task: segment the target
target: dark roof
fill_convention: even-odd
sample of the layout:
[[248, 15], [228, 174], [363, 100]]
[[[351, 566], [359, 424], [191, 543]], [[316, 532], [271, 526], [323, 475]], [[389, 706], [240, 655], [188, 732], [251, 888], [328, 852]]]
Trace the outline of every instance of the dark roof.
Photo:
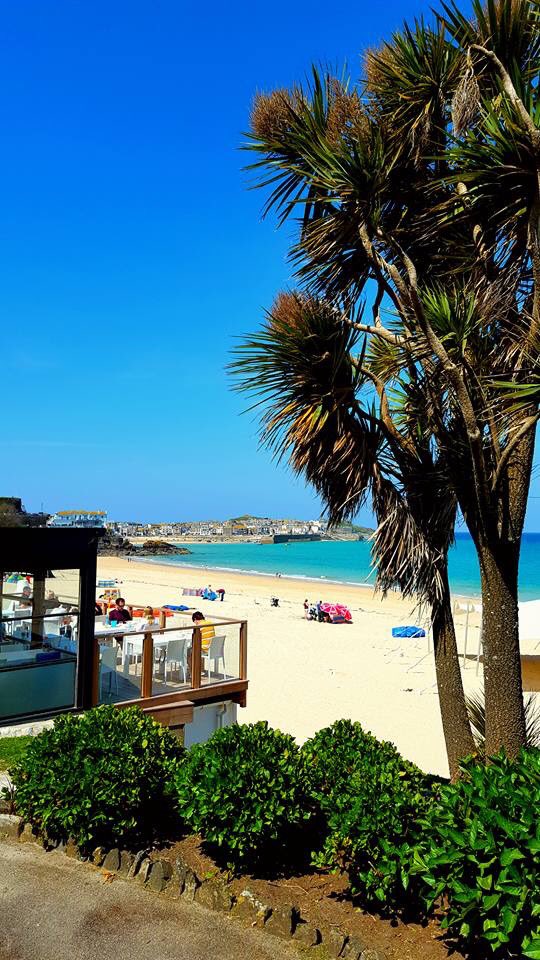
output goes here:
[[35, 570], [52, 569], [77, 569], [84, 566], [89, 559], [96, 553], [98, 541], [106, 531], [98, 528], [89, 529], [77, 528], [44, 528], [8, 527], [0, 529], [0, 571], [31, 573]]

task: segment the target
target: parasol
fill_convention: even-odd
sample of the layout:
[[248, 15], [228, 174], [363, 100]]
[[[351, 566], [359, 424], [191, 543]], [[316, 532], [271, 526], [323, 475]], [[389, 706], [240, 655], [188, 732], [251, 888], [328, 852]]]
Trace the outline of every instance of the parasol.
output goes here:
[[352, 622], [352, 617], [349, 608], [343, 604], [325, 603], [321, 603], [321, 611], [329, 616], [332, 623], [348, 623]]

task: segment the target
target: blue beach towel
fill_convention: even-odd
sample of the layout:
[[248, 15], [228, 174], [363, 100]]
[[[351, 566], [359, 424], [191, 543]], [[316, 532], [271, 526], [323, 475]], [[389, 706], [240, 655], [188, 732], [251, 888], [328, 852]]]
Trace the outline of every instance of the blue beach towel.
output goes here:
[[188, 610], [191, 608], [185, 605], [164, 605], [163, 609], [174, 611], [179, 611], [183, 612]]
[[392, 628], [392, 636], [394, 637], [417, 638], [426, 636], [425, 630], [422, 628], [414, 626], [401, 626]]

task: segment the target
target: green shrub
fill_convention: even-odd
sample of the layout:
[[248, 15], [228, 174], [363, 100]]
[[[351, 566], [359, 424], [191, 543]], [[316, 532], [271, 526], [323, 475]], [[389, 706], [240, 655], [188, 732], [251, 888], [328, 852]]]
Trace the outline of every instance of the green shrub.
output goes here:
[[441, 900], [447, 906], [443, 925], [451, 934], [469, 945], [480, 943], [504, 954], [540, 959], [540, 751], [531, 750], [523, 752], [516, 761], [510, 761], [501, 753], [486, 766], [470, 761], [463, 765], [463, 779], [440, 790], [440, 797], [427, 811], [421, 823], [424, 838], [415, 853], [411, 873], [423, 890], [428, 909]]
[[380, 741], [364, 731], [359, 723], [342, 720], [319, 732], [303, 746], [302, 750], [314, 802], [321, 812], [323, 817], [320, 849], [314, 854], [313, 862], [319, 867], [347, 871], [351, 891], [365, 902], [394, 907], [405, 895], [401, 865], [417, 838], [416, 816], [424, 811], [432, 796], [431, 780], [413, 764], [403, 759], [393, 744]]
[[18, 736], [14, 737], [0, 737], [0, 771], [7, 769], [13, 764], [18, 761], [23, 754], [27, 746], [32, 740], [32, 736]]
[[137, 708], [119, 709], [112, 706], [101, 706], [80, 716], [64, 715], [56, 720], [53, 729], [45, 731], [33, 738], [24, 755], [11, 771], [16, 790], [16, 809], [26, 820], [31, 822], [47, 837], [61, 840], [71, 835], [82, 848], [119, 845], [128, 846], [149, 842], [166, 828], [175, 809], [170, 782], [173, 771], [184, 753], [172, 734]]
[[311, 816], [306, 791], [300, 752], [292, 737], [270, 728], [265, 721], [250, 725], [232, 725], [217, 731], [206, 743], [195, 745], [189, 750], [185, 762], [177, 769], [176, 784], [180, 816], [194, 831], [199, 833], [232, 868], [260, 865], [276, 865], [294, 856]]

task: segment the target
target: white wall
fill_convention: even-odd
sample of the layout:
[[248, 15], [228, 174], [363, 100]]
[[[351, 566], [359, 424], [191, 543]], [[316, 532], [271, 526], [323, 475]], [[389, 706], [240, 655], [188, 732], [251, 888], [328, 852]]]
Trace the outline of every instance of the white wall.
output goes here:
[[186, 747], [208, 740], [213, 733], [222, 726], [229, 726], [237, 720], [237, 704], [230, 701], [221, 703], [204, 705], [194, 708], [193, 721], [184, 727], [184, 743]]

